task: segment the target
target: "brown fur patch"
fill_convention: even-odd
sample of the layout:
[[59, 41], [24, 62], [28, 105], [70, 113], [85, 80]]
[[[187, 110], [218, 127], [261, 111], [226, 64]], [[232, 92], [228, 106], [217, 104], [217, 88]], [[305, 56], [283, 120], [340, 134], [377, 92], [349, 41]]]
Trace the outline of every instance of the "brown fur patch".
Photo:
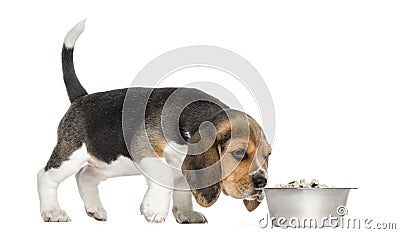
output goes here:
[[159, 137], [151, 141], [151, 144], [153, 149], [156, 153], [158, 157], [164, 157], [164, 150], [167, 145], [167, 143], [163, 137]]
[[259, 206], [260, 202], [256, 200], [243, 200], [243, 202], [246, 208], [249, 212], [251, 212], [257, 208]]

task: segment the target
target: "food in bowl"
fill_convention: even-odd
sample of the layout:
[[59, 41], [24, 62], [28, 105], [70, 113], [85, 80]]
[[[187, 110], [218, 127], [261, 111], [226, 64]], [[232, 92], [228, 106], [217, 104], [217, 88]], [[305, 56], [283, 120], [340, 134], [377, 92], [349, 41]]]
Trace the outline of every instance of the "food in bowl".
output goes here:
[[286, 184], [279, 184], [275, 185], [275, 188], [328, 188], [330, 187], [324, 184], [320, 184], [318, 180], [314, 179], [312, 179], [310, 183], [307, 183], [304, 178], [299, 180], [295, 180], [290, 182]]

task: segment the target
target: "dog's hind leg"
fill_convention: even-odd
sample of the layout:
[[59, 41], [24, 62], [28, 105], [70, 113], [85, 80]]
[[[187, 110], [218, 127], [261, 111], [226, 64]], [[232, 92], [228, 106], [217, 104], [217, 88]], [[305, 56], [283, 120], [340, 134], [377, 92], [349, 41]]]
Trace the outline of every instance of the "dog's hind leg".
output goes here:
[[80, 171], [76, 173], [76, 179], [80, 195], [84, 203], [86, 212], [89, 216], [99, 221], [106, 221], [107, 217], [107, 213], [103, 206], [99, 197], [98, 185], [109, 177], [105, 174], [102, 169], [97, 168], [90, 165], [86, 165], [88, 166], [83, 167]]
[[88, 165], [82, 168], [76, 175], [76, 179], [81, 197], [84, 203], [86, 212], [89, 216], [99, 221], [106, 221], [107, 217], [107, 213], [103, 206], [99, 196], [99, 191], [98, 186], [101, 182], [107, 180], [105, 179], [121, 176], [141, 175], [140, 171], [136, 167], [131, 159], [124, 156], [120, 156], [114, 161], [109, 164], [102, 162], [97, 162], [93, 163], [93, 160], [90, 160]]
[[40, 209], [43, 220], [49, 222], [66, 222], [71, 220], [66, 213], [66, 212], [61, 209], [58, 203], [57, 192], [59, 184], [71, 175], [77, 172], [84, 163], [88, 161], [89, 157], [86, 148], [85, 144], [80, 144], [80, 145], [69, 142], [60, 141], [54, 149], [52, 154], [45, 168], [40, 170], [37, 176], [37, 183], [40, 202]]

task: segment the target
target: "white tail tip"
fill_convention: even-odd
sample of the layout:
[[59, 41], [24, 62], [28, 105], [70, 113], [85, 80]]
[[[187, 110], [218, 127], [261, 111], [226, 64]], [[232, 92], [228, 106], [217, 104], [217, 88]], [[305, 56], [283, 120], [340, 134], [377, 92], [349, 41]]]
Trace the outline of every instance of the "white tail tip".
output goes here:
[[81, 34], [84, 30], [85, 29], [85, 25], [86, 19], [84, 19], [73, 27], [67, 34], [65, 37], [64, 42], [65, 47], [69, 48], [73, 48], [74, 47], [77, 40]]

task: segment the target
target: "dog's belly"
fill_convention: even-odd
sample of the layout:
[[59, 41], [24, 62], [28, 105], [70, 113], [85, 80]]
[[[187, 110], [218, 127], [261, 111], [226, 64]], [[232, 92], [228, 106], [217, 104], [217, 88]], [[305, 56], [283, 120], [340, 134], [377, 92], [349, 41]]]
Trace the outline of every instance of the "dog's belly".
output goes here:
[[95, 167], [99, 169], [108, 177], [124, 176], [141, 175], [140, 171], [133, 161], [128, 157], [121, 155], [120, 155], [113, 161], [109, 163], [107, 163], [103, 161], [101, 161], [94, 157], [90, 157], [89, 161], [88, 162], [90, 166]]
[[[125, 176], [140, 175], [142, 174], [140, 166], [131, 159], [129, 156], [119, 155], [117, 158], [109, 163], [100, 160], [95, 157], [91, 156], [88, 162], [90, 166], [95, 167], [101, 170], [106, 175], [111, 177], [120, 176]], [[171, 167], [180, 170], [184, 159], [186, 157], [188, 146], [175, 143], [176, 142], [170, 142], [164, 149], [164, 157], [150, 157], [155, 160], [159, 160]], [[181, 177], [182, 175], [180, 172], [173, 177]]]

